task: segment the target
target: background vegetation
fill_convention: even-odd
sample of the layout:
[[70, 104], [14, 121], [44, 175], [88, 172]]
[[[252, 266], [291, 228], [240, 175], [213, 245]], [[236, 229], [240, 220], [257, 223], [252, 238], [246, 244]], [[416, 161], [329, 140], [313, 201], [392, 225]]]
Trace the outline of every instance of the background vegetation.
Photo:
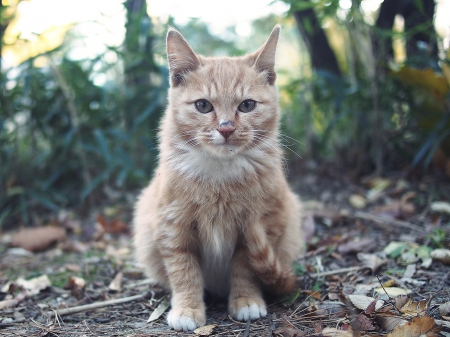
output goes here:
[[[433, 161], [450, 176], [450, 122], [448, 50], [433, 28], [434, 0], [385, 0], [377, 13], [364, 13], [361, 0], [353, 0], [344, 8], [339, 0], [283, 0], [291, 6], [284, 17], [271, 16], [253, 21], [253, 36], [246, 40], [239, 36], [231, 26], [225, 41], [212, 35], [204, 23], [196, 19], [179, 28], [171, 17], [168, 21], [150, 19], [145, 0], [127, 0], [123, 3], [127, 18], [125, 39], [120, 47], [108, 46], [107, 52], [94, 58], [76, 59], [69, 53], [79, 39], [76, 35], [76, 25], [69, 29], [61, 45], [28, 58], [16, 67], [1, 68], [0, 83], [0, 228], [41, 223], [46, 212], [75, 207], [86, 212], [115, 196], [125, 196], [124, 192], [139, 188], [146, 184], [157, 161], [156, 132], [159, 118], [165, 107], [168, 76], [164, 52], [164, 34], [169, 24], [180, 29], [197, 52], [209, 55], [225, 54], [238, 55], [254, 50], [263, 42], [275, 23], [280, 23], [284, 26], [283, 39], [288, 43], [301, 46], [296, 51], [299, 62], [295, 67], [279, 69], [284, 134], [300, 142], [285, 142], [294, 153], [301, 153], [303, 160], [332, 161], [341, 169], [357, 175], [374, 173], [380, 176], [387, 171], [427, 166]], [[3, 40], [6, 29], [16, 13], [14, 8], [1, 3], [0, 35], [3, 46], [11, 43]], [[19, 35], [13, 44], [27, 43]]]

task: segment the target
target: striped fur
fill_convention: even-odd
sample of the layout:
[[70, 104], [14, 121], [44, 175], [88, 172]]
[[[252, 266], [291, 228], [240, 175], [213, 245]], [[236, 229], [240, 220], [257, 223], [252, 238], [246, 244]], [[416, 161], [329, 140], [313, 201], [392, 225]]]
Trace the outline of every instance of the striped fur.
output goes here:
[[[195, 54], [179, 32], [170, 28], [167, 37], [167, 48], [171, 78], [171, 87], [169, 91], [169, 104], [160, 127], [160, 161], [150, 185], [142, 191], [136, 206], [134, 221], [134, 241], [137, 259], [143, 266], [148, 276], [172, 292], [172, 308], [168, 316], [168, 324], [176, 330], [191, 330], [206, 323], [203, 288], [220, 296], [228, 296], [230, 315], [239, 320], [257, 319], [267, 314], [262, 294], [263, 290], [282, 294], [295, 290], [295, 278], [291, 270], [291, 264], [301, 253], [304, 244], [301, 222], [301, 204], [291, 191], [284, 176], [282, 153], [278, 141], [279, 111], [274, 66], [279, 27], [275, 27], [266, 43], [257, 52], [241, 57], [208, 58]], [[195, 102], [200, 99], [208, 100], [215, 108], [211, 112], [201, 113], [196, 110]], [[239, 103], [250, 99], [257, 102], [253, 111], [245, 113], [238, 110]], [[235, 127], [228, 139], [219, 132], [219, 124], [226, 121]]]

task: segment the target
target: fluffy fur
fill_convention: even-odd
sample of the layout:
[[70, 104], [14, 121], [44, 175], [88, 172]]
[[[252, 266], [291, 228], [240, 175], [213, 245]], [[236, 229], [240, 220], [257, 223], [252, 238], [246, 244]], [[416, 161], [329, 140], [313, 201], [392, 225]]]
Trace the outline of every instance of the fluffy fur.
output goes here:
[[[280, 28], [276, 26], [265, 44], [257, 52], [241, 57], [228, 57], [212, 58], [196, 55], [180, 33], [171, 28], [167, 35], [167, 50], [171, 80], [168, 107], [162, 121], [160, 132], [160, 161], [150, 185], [144, 189], [137, 202], [134, 221], [134, 241], [137, 259], [145, 268], [146, 274], [157, 283], [172, 291], [172, 308], [168, 315], [168, 324], [176, 330], [192, 330], [206, 323], [205, 306], [203, 300], [204, 289], [220, 296], [228, 296], [230, 315], [238, 320], [257, 319], [267, 314], [262, 290], [278, 293], [287, 293], [295, 289], [295, 278], [291, 270], [291, 264], [300, 255], [304, 244], [301, 222], [301, 205], [288, 186], [282, 167], [282, 153], [278, 141], [279, 114], [277, 89], [274, 84], [276, 76], [274, 68], [275, 54]], [[208, 100], [214, 109], [204, 114], [196, 109], [199, 100]], [[250, 100], [257, 102], [252, 111], [242, 112], [241, 105]]]

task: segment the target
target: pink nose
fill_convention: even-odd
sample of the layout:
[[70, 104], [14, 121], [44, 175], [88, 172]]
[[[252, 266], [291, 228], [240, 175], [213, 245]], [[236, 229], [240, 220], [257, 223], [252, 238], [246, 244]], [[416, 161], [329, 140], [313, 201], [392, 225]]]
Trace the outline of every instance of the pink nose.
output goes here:
[[227, 121], [225, 122], [220, 123], [219, 128], [217, 129], [227, 141], [231, 134], [232, 133], [235, 131], [235, 128], [232, 122], [233, 121]]

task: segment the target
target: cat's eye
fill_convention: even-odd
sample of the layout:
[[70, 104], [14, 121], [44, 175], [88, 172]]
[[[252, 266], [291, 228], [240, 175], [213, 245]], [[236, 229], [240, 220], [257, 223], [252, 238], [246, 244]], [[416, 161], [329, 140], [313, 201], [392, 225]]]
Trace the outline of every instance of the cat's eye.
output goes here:
[[245, 113], [252, 111], [255, 107], [256, 106], [256, 102], [253, 100], [245, 100], [238, 106], [238, 110]]
[[212, 105], [209, 101], [202, 99], [195, 101], [195, 106], [198, 112], [199, 111], [201, 113], [208, 113], [212, 111], [213, 110], [213, 106]]

